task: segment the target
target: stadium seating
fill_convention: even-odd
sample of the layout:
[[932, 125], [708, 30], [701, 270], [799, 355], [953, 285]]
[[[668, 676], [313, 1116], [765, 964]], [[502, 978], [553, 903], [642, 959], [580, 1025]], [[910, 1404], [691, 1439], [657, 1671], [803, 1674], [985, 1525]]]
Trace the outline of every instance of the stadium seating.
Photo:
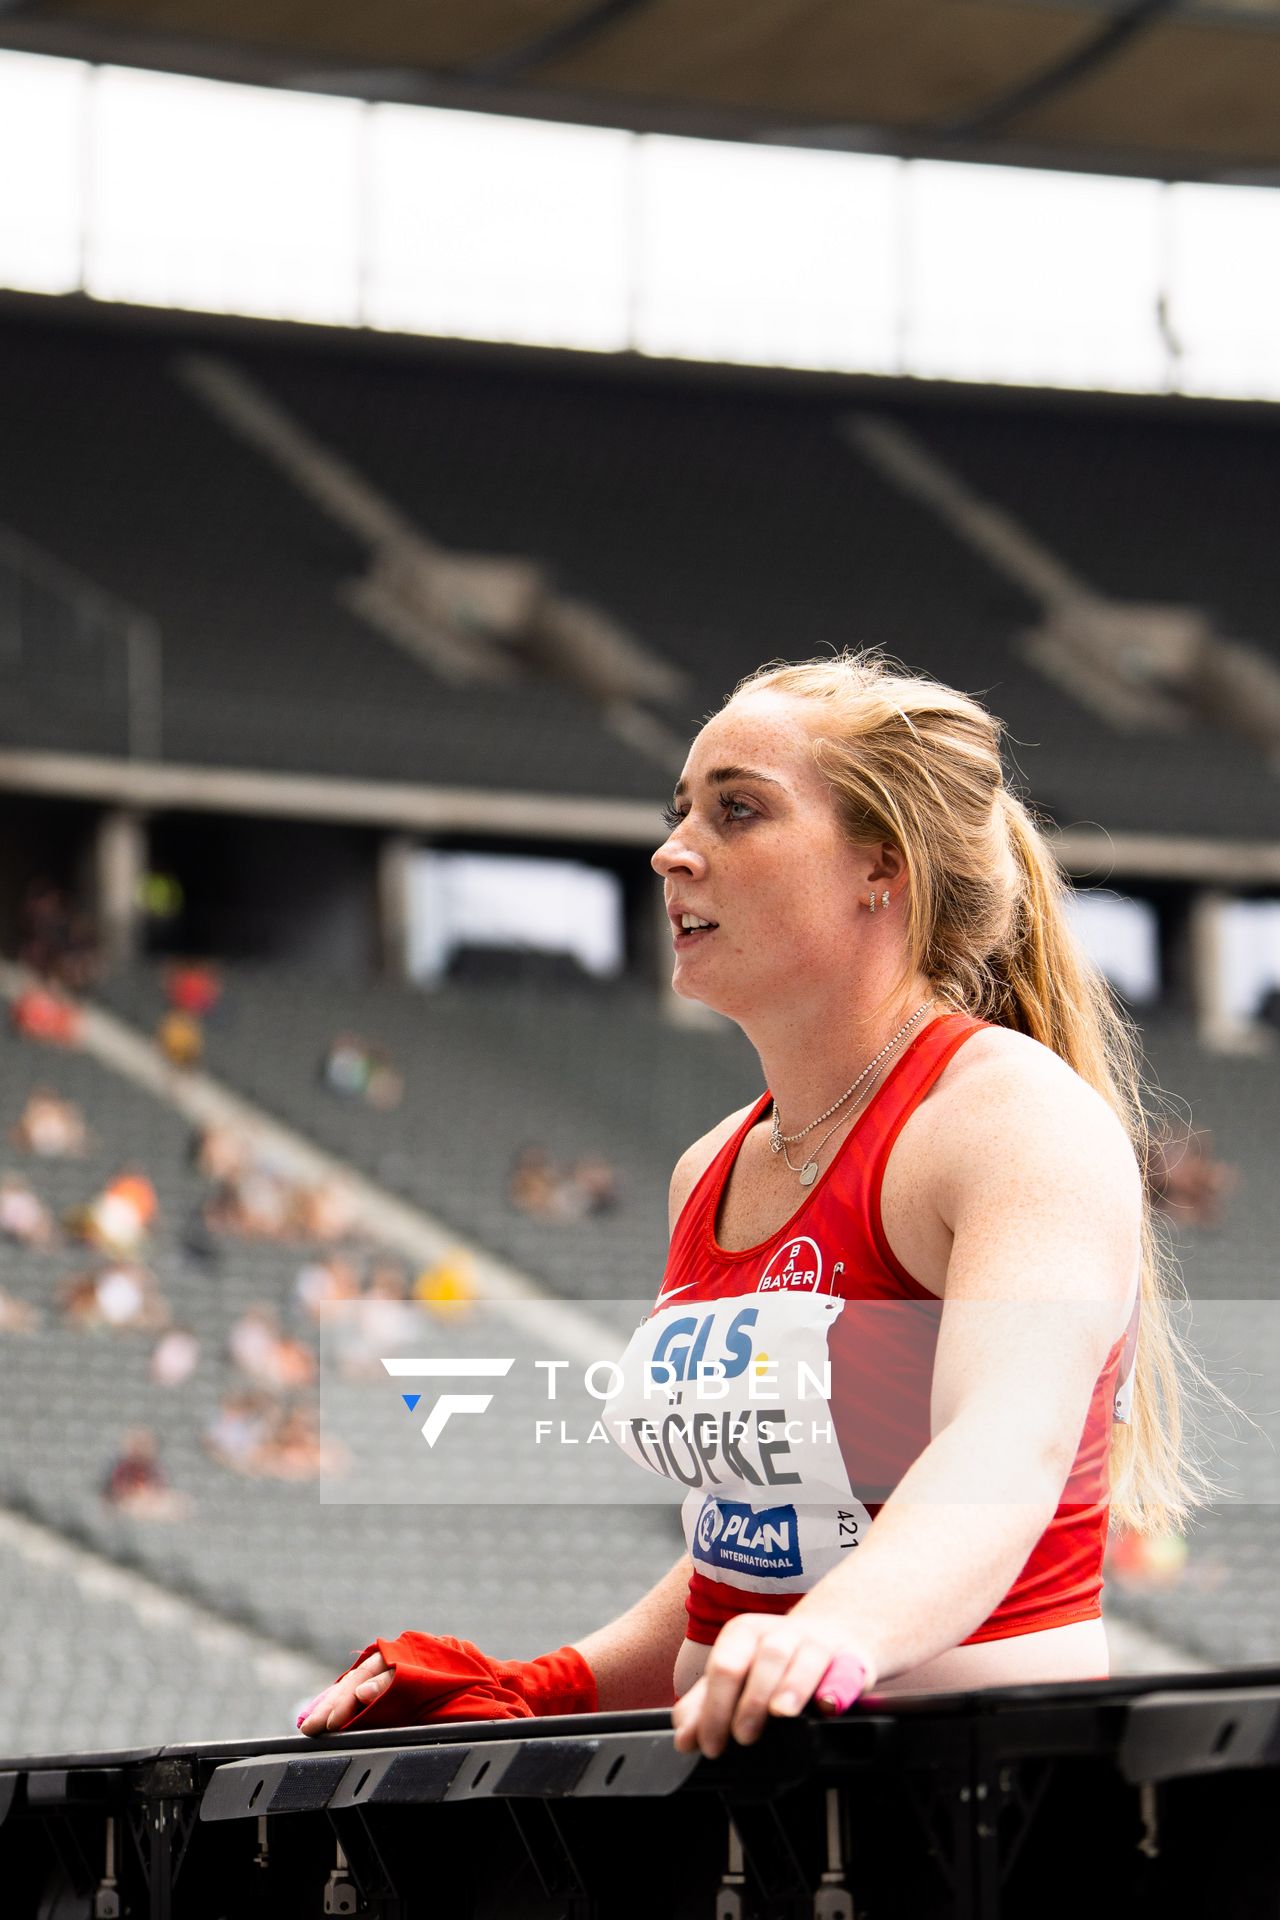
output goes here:
[[[465, 1635], [503, 1655], [528, 1656], [600, 1624], [650, 1585], [680, 1551], [678, 1527], [671, 1508], [643, 1507], [624, 1512], [537, 1504], [539, 1485], [513, 1491], [526, 1505], [384, 1508], [359, 1501], [322, 1505], [315, 1486], [242, 1478], [209, 1460], [200, 1439], [223, 1394], [245, 1384], [225, 1360], [225, 1339], [235, 1316], [253, 1301], [275, 1304], [295, 1331], [303, 1331], [290, 1308], [290, 1285], [307, 1249], [228, 1241], [215, 1264], [194, 1258], [182, 1239], [208, 1188], [189, 1164], [187, 1128], [166, 1105], [121, 1081], [89, 1057], [34, 1048], [6, 1033], [0, 1039], [0, 1135], [14, 1123], [32, 1086], [47, 1085], [80, 1103], [96, 1139], [83, 1160], [30, 1163], [10, 1155], [58, 1217], [82, 1202], [125, 1160], [146, 1168], [159, 1194], [160, 1222], [149, 1261], [178, 1321], [192, 1327], [204, 1346], [199, 1368], [185, 1388], [161, 1389], [146, 1374], [153, 1339], [141, 1334], [76, 1331], [61, 1324], [53, 1307], [59, 1278], [86, 1265], [83, 1248], [41, 1252], [4, 1248], [5, 1284], [12, 1293], [45, 1308], [45, 1324], [32, 1336], [0, 1335], [0, 1381], [12, 1443], [0, 1463], [0, 1498], [70, 1537], [300, 1651], [332, 1664], [373, 1634], [413, 1625]], [[170, 1482], [193, 1501], [189, 1518], [161, 1523], [136, 1518], [104, 1505], [99, 1491], [125, 1428], [150, 1425]], [[538, 1565], [538, 1584], [511, 1586], [503, 1571], [511, 1563]]]
[[[656, 370], [629, 380], [602, 366], [521, 368], [494, 359], [375, 354], [355, 346], [265, 344], [247, 335], [220, 349], [429, 535], [456, 550], [521, 554], [545, 565], [563, 590], [589, 598], [689, 676], [689, 698], [662, 717], [681, 735], [762, 659], [874, 644], [984, 696], [1009, 725], [1012, 755], [1037, 801], [1063, 825], [1264, 837], [1280, 831], [1280, 788], [1265, 779], [1262, 757], [1206, 727], [1178, 738], [1116, 731], [1033, 671], [1015, 647], [1039, 609], [851, 447], [842, 427], [859, 399], [847, 384], [705, 386]], [[607, 731], [581, 695], [529, 679], [517, 690], [446, 687], [344, 608], [338, 593], [364, 566], [356, 544], [194, 399], [175, 374], [184, 341], [4, 323], [0, 378], [8, 428], [0, 449], [0, 518], [158, 620], [165, 636], [165, 757], [221, 765], [657, 799], [669, 773]], [[1265, 588], [1267, 428], [1241, 423], [1023, 401], [1017, 405], [973, 399], [875, 401], [951, 464], [1074, 560], [1101, 591], [1217, 607], [1229, 628], [1267, 647], [1280, 640]], [[121, 751], [120, 692], [37, 673], [30, 664], [4, 671], [0, 741]], [[1231, 510], [1194, 525], [1200, 475], [1231, 472]], [[49, 437], [40, 396], [56, 387], [67, 399], [65, 432]]]
[[[664, 1262], [667, 1188], [673, 1163], [692, 1138], [760, 1092], [759, 1064], [737, 1030], [678, 1032], [662, 1021], [651, 996], [633, 988], [553, 994], [451, 985], [432, 995], [378, 983], [354, 990], [289, 969], [263, 966], [235, 970], [226, 1003], [207, 1030], [207, 1064], [266, 1108], [389, 1187], [570, 1297], [652, 1299]], [[561, 1163], [602, 1152], [617, 1170], [622, 1191], [617, 1209], [567, 1224], [526, 1218], [507, 1200], [507, 1176], [518, 1151], [539, 1144]], [[387, 1050], [405, 1077], [405, 1095], [398, 1109], [381, 1113], [323, 1090], [320, 1063], [333, 1036], [349, 1027]], [[162, 1005], [157, 972], [146, 968], [107, 983], [106, 1001], [150, 1032]]]
[[5, 1639], [0, 1651], [0, 1752], [11, 1755], [158, 1745], [198, 1726], [210, 1737], [271, 1736], [288, 1727], [299, 1700], [309, 1698], [330, 1675], [318, 1661], [282, 1653], [244, 1630], [136, 1585], [103, 1563], [7, 1517], [0, 1546], [0, 1585], [4, 1593]]
[[1237, 1057], [1208, 1053], [1166, 1016], [1146, 1022], [1151, 1106], [1177, 1127], [1189, 1125], [1208, 1134], [1213, 1156], [1237, 1171], [1239, 1188], [1226, 1199], [1219, 1226], [1170, 1226], [1174, 1251], [1193, 1309], [1179, 1323], [1213, 1380], [1243, 1411], [1233, 1416], [1202, 1394], [1191, 1420], [1201, 1433], [1196, 1449], [1212, 1477], [1234, 1495], [1203, 1510], [1191, 1524], [1182, 1576], [1147, 1591], [1127, 1587], [1118, 1602], [1125, 1616], [1217, 1662], [1273, 1660], [1280, 1629], [1280, 1429], [1274, 1384], [1280, 1379], [1280, 1305], [1277, 1301], [1275, 1248], [1280, 1242], [1280, 1193], [1274, 1175], [1277, 1099], [1276, 1061], [1273, 1056]]
[[[339, 588], [363, 572], [364, 554], [259, 457], [232, 437], [172, 375], [172, 344], [5, 325], [0, 370], [7, 428], [0, 444], [0, 521], [159, 624], [164, 640], [163, 758], [180, 763], [424, 782], [646, 797], [652, 792], [652, 765], [601, 728], [586, 700], [568, 690], [526, 681], [515, 690], [443, 686], [392, 643], [379, 639], [340, 603]], [[2, 647], [0, 744], [111, 754], [125, 751], [124, 661], [72, 632], [16, 663]], [[60, 394], [61, 432], [48, 433], [47, 395]]]
[[[1013, 758], [1037, 800], [1060, 824], [1262, 837], [1280, 827], [1280, 790], [1265, 782], [1262, 757], [1204, 728], [1179, 738], [1176, 761], [1165, 737], [1116, 732], [1023, 664], [1013, 643], [1039, 619], [1039, 606], [977, 556], [931, 512], [903, 495], [850, 447], [843, 427], [857, 406], [888, 414], [951, 460], [957, 451], [1009, 446], [998, 499], [1016, 515], [1039, 460], [1071, 436], [1105, 470], [1117, 429], [1109, 413], [1062, 415], [1061, 402], [867, 400], [839, 384], [764, 391], [678, 381], [623, 384], [600, 370], [584, 373], [337, 362], [283, 355], [255, 362], [260, 376], [312, 430], [353, 459], [415, 517], [457, 545], [509, 543], [553, 562], [560, 574], [690, 670], [694, 696], [684, 717], [690, 729], [750, 670], [771, 657], [800, 658], [849, 645], [874, 645], [983, 697], [1008, 724]], [[1154, 533], [1165, 509], [1165, 445], [1177, 443], [1180, 421], [1128, 425], [1148, 491], [1145, 520]], [[1235, 551], [1261, 584], [1267, 539], [1259, 489]], [[1177, 576], [1195, 604], [1214, 605], [1212, 543], [1207, 535], [1194, 546], [1204, 570]], [[1232, 460], [1248, 427], [1200, 424], [1194, 445], [1213, 444], [1216, 469]], [[1073, 468], [1075, 523], [1097, 511], [1089, 466], [1082, 457]], [[424, 458], [403, 427], [413, 407], [432, 419], [432, 455]], [[1252, 634], [1280, 640], [1263, 590]], [[1266, 464], [1271, 436], [1259, 427], [1246, 470]], [[1170, 598], [1153, 563], [1142, 584], [1145, 597]], [[1112, 580], [1104, 566], [1098, 589], [1124, 595], [1130, 574]], [[1126, 521], [1115, 515], [1110, 540], [1122, 540]], [[999, 435], [1012, 413], [1021, 438]], [[1052, 547], [1053, 526], [1037, 529]]]

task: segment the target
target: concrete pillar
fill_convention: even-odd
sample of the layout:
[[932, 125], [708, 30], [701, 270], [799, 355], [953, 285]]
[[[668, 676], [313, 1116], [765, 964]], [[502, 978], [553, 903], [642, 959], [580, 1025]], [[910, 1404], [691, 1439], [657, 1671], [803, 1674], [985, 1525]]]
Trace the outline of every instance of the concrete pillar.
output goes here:
[[94, 912], [103, 959], [111, 971], [128, 965], [138, 958], [141, 946], [142, 918], [139, 897], [148, 862], [148, 830], [146, 816], [132, 809], [119, 808], [106, 810], [98, 819], [94, 844]]
[[1216, 890], [1201, 890], [1192, 897], [1188, 919], [1188, 956], [1193, 1018], [1198, 1040], [1208, 1048], [1233, 1051], [1239, 1047], [1242, 1034], [1241, 1023], [1229, 1015], [1225, 995], [1223, 931], [1222, 920], [1231, 897]]
[[411, 862], [418, 845], [410, 835], [389, 833], [379, 844], [377, 870], [378, 947], [380, 969], [384, 977], [403, 984], [409, 980], [409, 895]]
[[1188, 922], [1188, 947], [1196, 1034], [1201, 1044], [1217, 1052], [1262, 1056], [1275, 1053], [1274, 1034], [1266, 1024], [1233, 1012], [1228, 1007], [1225, 987], [1226, 960], [1224, 916], [1234, 897], [1218, 891], [1204, 890], [1193, 897]]

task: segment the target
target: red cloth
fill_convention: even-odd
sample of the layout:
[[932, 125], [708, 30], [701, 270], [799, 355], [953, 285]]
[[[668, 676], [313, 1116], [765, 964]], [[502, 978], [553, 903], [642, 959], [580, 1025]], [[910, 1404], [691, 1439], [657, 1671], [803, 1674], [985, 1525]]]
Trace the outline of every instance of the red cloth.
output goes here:
[[375, 1700], [356, 1713], [343, 1730], [403, 1726], [443, 1721], [518, 1718], [597, 1711], [597, 1689], [591, 1667], [570, 1645], [529, 1662], [492, 1660], [470, 1641], [409, 1631], [394, 1639], [377, 1639], [351, 1661], [347, 1674], [376, 1651], [393, 1671], [393, 1681]]

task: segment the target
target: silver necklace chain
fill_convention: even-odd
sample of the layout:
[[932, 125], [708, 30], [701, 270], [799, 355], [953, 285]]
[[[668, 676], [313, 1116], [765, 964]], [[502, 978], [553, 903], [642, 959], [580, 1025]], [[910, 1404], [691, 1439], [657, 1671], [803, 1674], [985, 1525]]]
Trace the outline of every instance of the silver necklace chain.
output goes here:
[[850, 1112], [842, 1112], [799, 1167], [791, 1162], [784, 1143], [781, 1147], [782, 1157], [789, 1170], [798, 1176], [805, 1187], [811, 1185], [817, 1176], [819, 1158], [827, 1143], [864, 1103], [884, 1071], [882, 1066], [859, 1095]]
[[789, 1135], [782, 1134], [777, 1103], [773, 1103], [770, 1139], [772, 1153], [781, 1153], [789, 1169], [798, 1174], [803, 1185], [810, 1185], [817, 1174], [817, 1157], [828, 1140], [847, 1116], [841, 1117], [798, 1169], [790, 1160], [785, 1147], [801, 1140], [846, 1105], [922, 1018], [933, 1003], [931, 999], [921, 1005], [863, 1070], [848, 1089], [826, 1110], [804, 1128]]

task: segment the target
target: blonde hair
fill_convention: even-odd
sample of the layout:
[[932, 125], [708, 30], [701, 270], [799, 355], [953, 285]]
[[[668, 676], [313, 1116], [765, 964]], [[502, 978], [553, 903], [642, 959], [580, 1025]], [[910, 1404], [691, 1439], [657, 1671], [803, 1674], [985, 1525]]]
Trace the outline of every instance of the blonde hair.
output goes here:
[[[850, 652], [797, 664], [771, 663], [741, 681], [734, 694], [767, 690], [821, 704], [831, 723], [814, 734], [814, 760], [830, 784], [848, 837], [855, 842], [891, 841], [903, 855], [908, 874], [908, 964], [971, 1014], [1030, 1036], [1052, 1050], [1107, 1101], [1125, 1125], [1140, 1170], [1148, 1164], [1149, 1122], [1144, 1108], [1136, 1031], [1079, 945], [1064, 910], [1067, 882], [1042, 831], [1023, 801], [1006, 785], [1001, 753], [1002, 724], [977, 701], [922, 674], [911, 673], [877, 652]], [[1209, 1384], [1179, 1337], [1173, 1315], [1182, 1293], [1167, 1240], [1159, 1231], [1147, 1200], [1142, 1225], [1141, 1320], [1131, 1421], [1113, 1425], [1111, 1457], [1112, 1524], [1149, 1531], [1184, 1524], [1192, 1508], [1212, 1495], [1213, 1485], [1186, 1454], [1183, 1412], [1186, 1386]]]

